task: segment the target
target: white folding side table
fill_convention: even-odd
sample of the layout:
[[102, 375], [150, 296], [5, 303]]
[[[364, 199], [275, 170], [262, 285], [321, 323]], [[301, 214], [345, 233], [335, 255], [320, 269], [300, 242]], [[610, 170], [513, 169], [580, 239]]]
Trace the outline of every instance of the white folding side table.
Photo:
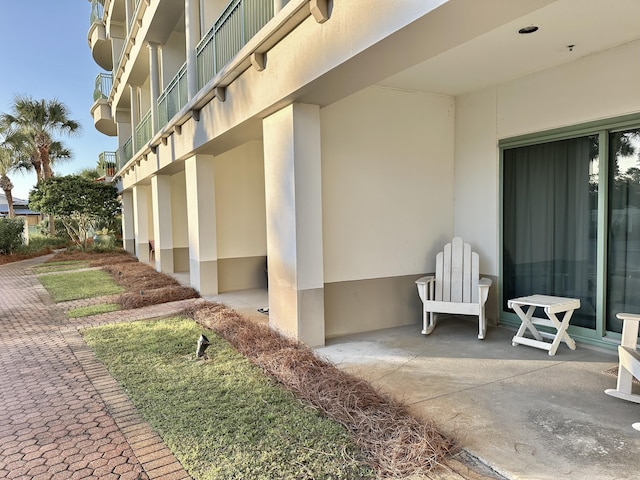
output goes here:
[[[566, 331], [569, 325], [573, 312], [580, 307], [580, 299], [540, 295], [532, 295], [508, 300], [508, 307], [514, 310], [522, 322], [516, 334], [512, 340], [512, 345], [522, 344], [546, 350], [550, 356], [555, 354], [560, 343], [564, 341], [571, 350], [576, 350], [575, 342]], [[541, 325], [553, 327], [557, 330], [556, 334], [539, 331], [534, 325]], [[537, 306], [543, 309], [548, 319], [532, 317]], [[523, 336], [528, 329], [533, 334], [533, 339]], [[555, 314], [565, 313], [561, 322]], [[545, 342], [543, 338], [552, 339], [551, 343]], [[527, 306], [526, 312], [522, 309]]]

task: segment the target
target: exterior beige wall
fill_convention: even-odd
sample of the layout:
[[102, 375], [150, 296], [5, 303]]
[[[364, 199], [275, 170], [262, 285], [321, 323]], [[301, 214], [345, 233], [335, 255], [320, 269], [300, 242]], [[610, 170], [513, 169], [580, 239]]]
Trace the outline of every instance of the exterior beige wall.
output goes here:
[[324, 282], [328, 283], [425, 273], [435, 269], [435, 254], [453, 233], [453, 218], [454, 100], [450, 97], [373, 87], [366, 89], [322, 110], [322, 146], [324, 269]]
[[189, 257], [188, 252], [189, 248], [188, 229], [188, 221], [186, 203], [186, 187], [184, 170], [183, 171], [171, 176], [171, 204], [173, 232], [174, 262], [174, 270], [177, 272], [184, 272], [189, 270]]
[[160, 65], [161, 71], [161, 77], [160, 93], [169, 84], [180, 68], [185, 62], [185, 37], [184, 32], [174, 33], [170, 37], [166, 44], [161, 46], [162, 52]]
[[201, 6], [200, 10], [202, 19], [202, 28], [201, 37], [205, 34], [215, 21], [221, 14], [229, 3], [228, 0], [199, 0]]
[[265, 271], [266, 256], [261, 256], [257, 257], [219, 259], [218, 266], [219, 292], [225, 292], [252, 289], [262, 289], [267, 287], [267, 281]]
[[262, 256], [266, 256], [266, 234], [264, 168], [262, 142], [254, 141], [215, 157], [215, 181], [218, 259]]
[[[456, 98], [455, 185], [455, 235], [461, 236], [480, 256], [480, 273], [487, 275], [497, 275], [498, 258], [497, 243], [499, 211], [498, 206], [499, 171], [496, 134], [496, 93], [494, 88], [479, 93]], [[492, 288], [489, 293], [493, 293], [496, 289]]]
[[473, 244], [484, 258], [480, 268], [483, 274], [497, 275], [499, 252], [499, 159], [498, 140], [515, 136], [640, 112], [640, 42], [635, 42], [585, 57], [566, 65], [536, 73], [483, 91], [461, 96], [456, 99], [455, 220], [455, 231]]

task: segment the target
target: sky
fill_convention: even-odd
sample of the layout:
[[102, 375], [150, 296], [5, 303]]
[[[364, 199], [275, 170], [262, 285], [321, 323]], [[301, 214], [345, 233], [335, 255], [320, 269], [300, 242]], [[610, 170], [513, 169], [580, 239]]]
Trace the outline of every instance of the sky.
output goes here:
[[[15, 95], [26, 95], [38, 100], [57, 100], [68, 106], [70, 118], [77, 121], [81, 126], [80, 133], [72, 138], [62, 134], [56, 138], [72, 151], [71, 160], [53, 167], [55, 174], [59, 176], [77, 173], [85, 168], [95, 168], [100, 152], [117, 150], [117, 137], [107, 137], [95, 129], [90, 111], [92, 105], [95, 77], [103, 70], [93, 60], [87, 39], [90, 23], [91, 3], [87, 0], [0, 0], [0, 112], [9, 112]], [[35, 185], [35, 171], [21, 173], [16, 171], [9, 175], [14, 185], [13, 196], [22, 199], [28, 199], [29, 190]]]

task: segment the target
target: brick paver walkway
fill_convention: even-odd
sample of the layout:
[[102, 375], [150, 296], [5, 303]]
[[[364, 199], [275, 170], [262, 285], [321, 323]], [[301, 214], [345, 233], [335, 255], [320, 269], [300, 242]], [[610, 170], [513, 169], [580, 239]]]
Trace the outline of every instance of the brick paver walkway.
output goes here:
[[[0, 478], [17, 479], [74, 479], [129, 480], [160, 479], [173, 480], [190, 478], [160, 438], [147, 423], [143, 421], [127, 397], [85, 344], [77, 330], [86, 319], [78, 319], [73, 323], [66, 319], [62, 309], [52, 303], [47, 293], [30, 271], [30, 267], [44, 261], [47, 257], [33, 259], [0, 266]], [[129, 312], [114, 312], [91, 318], [91, 324], [156, 317], [175, 314], [189, 304], [194, 300], [154, 306]]]

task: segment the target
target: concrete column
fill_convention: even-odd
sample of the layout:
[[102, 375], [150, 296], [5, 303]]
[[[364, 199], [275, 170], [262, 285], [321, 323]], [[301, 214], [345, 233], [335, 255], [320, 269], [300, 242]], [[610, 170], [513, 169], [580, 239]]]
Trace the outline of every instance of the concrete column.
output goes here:
[[189, 249], [190, 284], [203, 295], [214, 295], [218, 293], [217, 255], [215, 190], [214, 177], [214, 157], [209, 155], [196, 155], [185, 160], [185, 172]]
[[154, 235], [153, 235], [155, 251], [155, 266], [156, 270], [166, 273], [172, 273], [176, 270], [174, 269], [173, 250], [173, 230], [171, 200], [171, 177], [167, 175], [155, 175], [151, 177], [151, 189]]
[[138, 124], [139, 120], [138, 95], [139, 88], [135, 86], [131, 85], [129, 86], [130, 92], [130, 112], [131, 116], [132, 144], [132, 150], [135, 155], [139, 147], [137, 144], [136, 135], [136, 128]]
[[286, 5], [287, 1], [288, 0], [273, 0], [274, 6], [274, 14], [276, 14]]
[[131, 254], [135, 255], [136, 251], [135, 244], [134, 217], [134, 207], [133, 192], [128, 190], [123, 192], [121, 196], [122, 212], [122, 224], [123, 246], [124, 249]]
[[201, 38], [201, 21], [200, 4], [199, 0], [185, 0], [185, 25], [186, 47], [187, 79], [187, 86], [188, 100], [191, 100], [198, 92], [196, 47]]
[[158, 49], [158, 45], [151, 43], [148, 44], [149, 52], [150, 78], [151, 108], [151, 118], [153, 133], [157, 131], [158, 127], [157, 122], [158, 118], [157, 113], [157, 103], [160, 92], [160, 79], [159, 72]]
[[134, 225], [135, 243], [135, 249], [138, 260], [142, 262], [149, 262], [149, 206], [148, 204], [149, 186], [135, 186], [133, 189]]
[[266, 118], [263, 123], [269, 291], [269, 320], [273, 327], [302, 341], [310, 346], [325, 345], [322, 225], [321, 165], [320, 138], [320, 111], [317, 105], [292, 104]]

